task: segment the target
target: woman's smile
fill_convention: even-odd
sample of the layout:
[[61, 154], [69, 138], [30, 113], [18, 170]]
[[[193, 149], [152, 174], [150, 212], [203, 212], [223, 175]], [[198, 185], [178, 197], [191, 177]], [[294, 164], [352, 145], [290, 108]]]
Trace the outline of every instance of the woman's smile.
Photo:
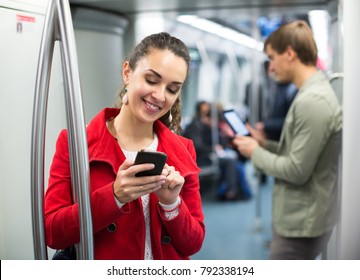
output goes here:
[[160, 111], [161, 107], [158, 106], [152, 103], [151, 103], [144, 99], [144, 101], [146, 108], [152, 112], [156, 112], [155, 113], [159, 111]]

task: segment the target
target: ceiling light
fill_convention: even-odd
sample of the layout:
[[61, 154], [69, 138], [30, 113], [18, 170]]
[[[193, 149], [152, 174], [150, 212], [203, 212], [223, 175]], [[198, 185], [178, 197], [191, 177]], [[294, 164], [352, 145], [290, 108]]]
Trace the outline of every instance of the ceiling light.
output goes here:
[[182, 15], [177, 17], [177, 21], [190, 25], [196, 28], [204, 31], [210, 33], [214, 34], [218, 36], [234, 42], [245, 46], [249, 48], [254, 49], [261, 51], [263, 50], [263, 43], [258, 41], [251, 37], [235, 30], [214, 22], [197, 16], [187, 15]]

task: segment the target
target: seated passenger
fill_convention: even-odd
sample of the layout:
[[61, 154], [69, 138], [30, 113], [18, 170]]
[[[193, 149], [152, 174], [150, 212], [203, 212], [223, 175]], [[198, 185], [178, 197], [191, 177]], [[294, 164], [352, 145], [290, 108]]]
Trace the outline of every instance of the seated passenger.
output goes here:
[[[241, 198], [246, 199], [251, 197], [252, 193], [246, 177], [245, 168], [245, 162], [244, 158], [240, 155], [236, 148], [234, 148], [232, 141], [235, 136], [235, 134], [229, 125], [225, 120], [223, 113], [224, 109], [222, 104], [218, 102], [216, 106], [217, 107], [218, 121], [218, 125], [219, 143], [217, 153], [220, 157], [234, 158], [236, 161], [235, 163], [237, 176], [236, 177], [240, 185], [241, 189]], [[219, 189], [218, 195], [222, 195], [221, 191], [227, 190], [225, 186]], [[231, 166], [225, 167], [224, 168], [232, 168]]]
[[213, 143], [212, 127], [213, 127], [211, 115], [211, 105], [205, 101], [199, 101], [196, 106], [196, 112], [195, 116], [189, 125], [184, 130], [183, 136], [193, 140], [197, 156], [197, 164], [201, 167], [211, 166], [213, 164], [214, 158], [218, 159], [219, 164], [220, 178], [217, 184], [218, 187], [217, 192], [218, 198], [222, 200], [233, 200], [243, 198], [242, 185], [242, 179], [239, 173], [238, 160], [237, 153], [233, 150], [225, 150], [224, 148], [220, 143], [220, 138], [218, 139], [218, 143]]

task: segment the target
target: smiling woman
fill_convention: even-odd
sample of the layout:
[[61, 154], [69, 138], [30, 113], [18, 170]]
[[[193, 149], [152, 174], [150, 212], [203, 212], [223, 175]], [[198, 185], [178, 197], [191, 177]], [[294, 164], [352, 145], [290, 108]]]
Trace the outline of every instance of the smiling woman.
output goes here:
[[[179, 94], [182, 86], [188, 73], [190, 61], [188, 49], [182, 41], [174, 37], [170, 41], [167, 33], [160, 33], [156, 35], [151, 35], [147, 37], [134, 48], [130, 54], [128, 60], [124, 62], [123, 70], [124, 88], [120, 91], [117, 107], [122, 107], [123, 103], [123, 98], [129, 89], [127, 87], [143, 87], [142, 92], [146, 87], [147, 93], [151, 93], [153, 97], [149, 96], [145, 100], [149, 102], [151, 98], [157, 99], [156, 102], [159, 102], [159, 97], [161, 102], [168, 101], [166, 105], [171, 104], [171, 99], [174, 99], [173, 104], [167, 108], [161, 108], [158, 103], [152, 104], [157, 106], [162, 109], [160, 119], [166, 126], [178, 133], [180, 133], [181, 112]], [[129, 78], [137, 79], [135, 83], [129, 84]]]
[[[134, 70], [128, 61], [124, 63], [123, 77], [125, 86], [128, 92], [127, 94], [129, 102], [123, 109], [127, 115], [130, 109], [134, 115], [139, 117], [138, 121], [143, 124], [149, 123], [149, 119], [153, 121], [166, 114], [170, 109], [178, 97], [180, 92], [181, 87], [186, 77], [187, 66], [183, 59], [175, 55], [170, 50], [150, 50], [151, 55], [138, 61]], [[172, 65], [177, 65], [176, 69]]]
[[[187, 259], [200, 250], [204, 239], [205, 229], [200, 196], [198, 174], [200, 170], [195, 161], [196, 154], [192, 142], [174, 133], [180, 131], [180, 91], [189, 71], [189, 51], [183, 42], [167, 33], [158, 33], [147, 37], [135, 47], [123, 65], [123, 75], [124, 87], [120, 94], [120, 108], [105, 108], [87, 126], [91, 183], [91, 206], [93, 219], [95, 259]], [[78, 206], [71, 201], [71, 178], [68, 154], [67, 131], [62, 131], [58, 139], [56, 152], [51, 166], [49, 184], [45, 199], [45, 220], [48, 246], [57, 249], [64, 248], [79, 242], [79, 221], [77, 215], [73, 215]], [[136, 154], [140, 149], [156, 150], [167, 154], [167, 161], [160, 175], [137, 177], [137, 173], [155, 168], [152, 162], [134, 165]], [[109, 231], [109, 225], [115, 225], [114, 230]]]

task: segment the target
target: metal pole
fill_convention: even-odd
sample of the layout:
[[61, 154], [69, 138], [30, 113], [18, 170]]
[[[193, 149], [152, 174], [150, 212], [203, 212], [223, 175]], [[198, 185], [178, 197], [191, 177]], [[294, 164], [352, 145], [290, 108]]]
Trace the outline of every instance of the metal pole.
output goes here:
[[56, 12], [54, 3], [50, 0], [46, 15], [39, 56], [38, 65], [38, 69], [36, 79], [33, 115], [32, 139], [31, 152], [31, 188], [32, 210], [33, 235], [35, 259], [47, 259], [47, 249], [45, 245], [44, 214], [43, 206], [44, 186], [44, 164], [45, 142], [45, 138], [46, 116], [48, 100], [48, 93], [50, 77], [50, 73], [54, 47], [55, 37], [55, 23], [53, 19]]
[[340, 72], [338, 73], [334, 73], [330, 74], [328, 78], [330, 83], [334, 82], [332, 81], [338, 79], [342, 79], [344, 78], [344, 74]]
[[[211, 102], [211, 129], [212, 145], [212, 149], [213, 153], [215, 153], [215, 148], [219, 142], [218, 121], [218, 112], [215, 101], [220, 99], [219, 94], [220, 94], [218, 89], [215, 94], [216, 95], [212, 97]], [[198, 49], [201, 59], [202, 60], [204, 64], [208, 63], [210, 60], [206, 47], [203, 41], [201, 40], [200, 40], [196, 42], [196, 48]], [[219, 161], [218, 156], [214, 154], [214, 156], [212, 158], [212, 164], [215, 168], [215, 170], [217, 170], [219, 165]]]
[[[259, 58], [259, 53], [257, 49], [252, 49], [252, 74], [253, 76], [251, 84], [250, 111], [250, 123], [253, 125], [260, 120], [261, 106], [259, 102], [260, 98], [260, 85], [261, 87], [260, 78], [260, 64], [261, 62]], [[254, 229], [258, 231], [262, 230], [263, 227], [262, 222], [262, 209], [261, 186], [261, 172], [256, 169], [257, 177], [257, 191], [255, 199], [255, 222]], [[252, 37], [259, 41], [260, 41], [259, 36], [259, 32], [256, 26], [256, 19], [253, 20]]]
[[47, 259], [47, 250], [45, 242], [43, 199], [44, 193], [44, 162], [45, 140], [46, 116], [50, 76], [54, 45], [56, 40], [60, 41], [62, 64], [65, 86], [65, 96], [67, 116], [69, 149], [74, 201], [79, 203], [80, 242], [77, 257], [81, 259], [93, 259], [93, 237], [89, 188], [89, 170], [87, 144], [86, 134], [79, 75], [78, 70], [75, 40], [69, 3], [65, 0], [56, 1], [49, 1], [40, 50], [35, 90], [33, 120], [32, 139], [31, 162], [32, 214], [35, 259]]
[[59, 24], [62, 50], [63, 72], [66, 88], [65, 97], [67, 112], [67, 118], [69, 130], [68, 136], [71, 161], [72, 184], [75, 189], [75, 199], [78, 203], [79, 207], [80, 234], [79, 259], [93, 259], [93, 237], [91, 211], [90, 206], [89, 183], [89, 172], [87, 142], [83, 106], [81, 91], [80, 80], [78, 69], [76, 47], [70, 8], [68, 1], [62, 0], [57, 1], [59, 16]]

